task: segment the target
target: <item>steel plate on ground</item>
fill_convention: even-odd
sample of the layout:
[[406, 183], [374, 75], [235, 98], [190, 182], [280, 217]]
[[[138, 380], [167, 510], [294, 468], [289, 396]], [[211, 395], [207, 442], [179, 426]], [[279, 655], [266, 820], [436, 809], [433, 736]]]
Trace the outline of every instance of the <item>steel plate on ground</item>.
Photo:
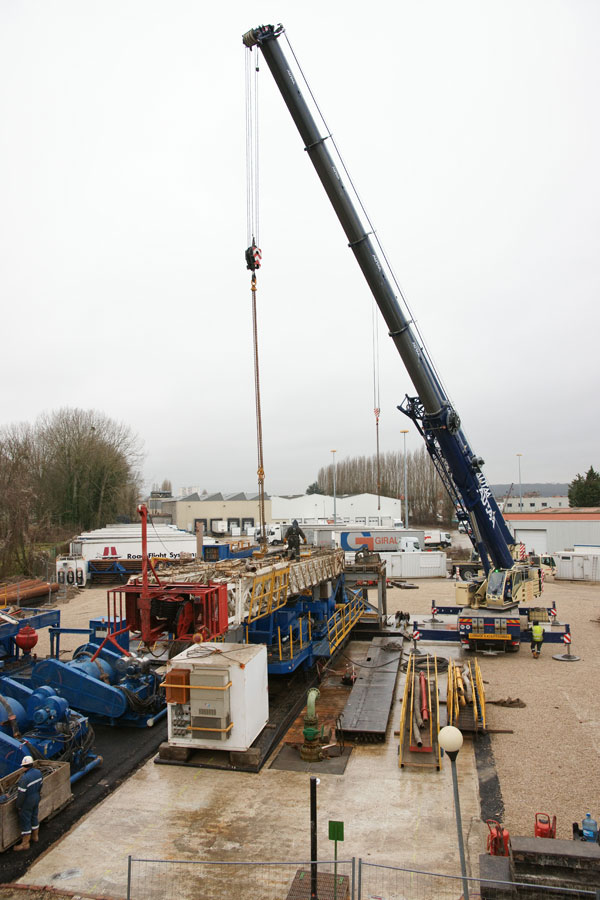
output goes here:
[[377, 636], [371, 642], [367, 657], [358, 670], [358, 675], [342, 716], [342, 727], [344, 738], [350, 740], [374, 742], [384, 741], [391, 707], [393, 700], [398, 670], [402, 656], [402, 640], [392, 640]]

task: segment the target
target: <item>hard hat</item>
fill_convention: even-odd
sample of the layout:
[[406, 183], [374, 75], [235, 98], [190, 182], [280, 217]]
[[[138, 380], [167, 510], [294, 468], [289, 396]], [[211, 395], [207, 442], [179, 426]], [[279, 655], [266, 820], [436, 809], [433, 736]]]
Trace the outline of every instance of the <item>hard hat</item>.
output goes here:
[[23, 757], [21, 765], [24, 766], [29, 766], [33, 765], [34, 760], [31, 756], [27, 755]]

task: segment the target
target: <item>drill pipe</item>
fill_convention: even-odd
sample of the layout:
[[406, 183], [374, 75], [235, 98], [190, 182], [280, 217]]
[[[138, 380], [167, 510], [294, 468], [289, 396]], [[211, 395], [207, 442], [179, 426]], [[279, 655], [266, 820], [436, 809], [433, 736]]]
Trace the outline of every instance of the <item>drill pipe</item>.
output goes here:
[[424, 673], [419, 673], [420, 691], [420, 699], [421, 715], [424, 722], [428, 721], [430, 717], [428, 702], [427, 682]]

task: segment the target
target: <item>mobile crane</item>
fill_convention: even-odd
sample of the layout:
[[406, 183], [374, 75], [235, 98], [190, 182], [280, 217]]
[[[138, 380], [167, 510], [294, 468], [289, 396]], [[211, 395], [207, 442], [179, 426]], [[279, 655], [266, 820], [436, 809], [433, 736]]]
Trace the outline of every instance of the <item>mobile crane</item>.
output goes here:
[[[353, 252], [388, 327], [390, 335], [402, 359], [416, 391], [416, 396], [406, 396], [399, 409], [412, 420], [423, 439], [438, 473], [455, 506], [459, 523], [463, 523], [481, 560], [486, 578], [458, 586], [460, 606], [483, 607], [477, 626], [482, 637], [493, 632], [505, 635], [506, 643], [517, 649], [518, 614], [513, 611], [521, 603], [530, 601], [541, 592], [542, 583], [539, 572], [513, 558], [514, 541], [483, 473], [483, 461], [472, 449], [462, 429], [460, 417], [450, 401], [410, 318], [401, 306], [369, 230], [364, 226], [358, 211], [342, 180], [339, 167], [328, 148], [328, 135], [322, 135], [281, 46], [284, 26], [263, 25], [246, 32], [242, 39], [246, 48], [260, 50], [302, 138], [304, 146], [340, 222]], [[467, 625], [469, 645], [474, 635], [475, 624]], [[485, 617], [485, 608], [491, 613]]]

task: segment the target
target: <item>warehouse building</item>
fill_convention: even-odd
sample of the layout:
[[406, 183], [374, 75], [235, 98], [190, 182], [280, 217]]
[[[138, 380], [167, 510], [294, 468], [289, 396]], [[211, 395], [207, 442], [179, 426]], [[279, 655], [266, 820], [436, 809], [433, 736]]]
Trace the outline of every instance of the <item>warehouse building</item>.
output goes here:
[[504, 516], [510, 529], [514, 534], [517, 542], [523, 542], [529, 552], [554, 554], [562, 550], [572, 550], [582, 548], [600, 548], [600, 506], [591, 508], [556, 508], [540, 509], [531, 513], [525, 512], [518, 513], [505, 511]]
[[[206, 534], [220, 534], [245, 533], [259, 525], [259, 510], [258, 495], [241, 492], [234, 494], [219, 493], [202, 496], [195, 492], [190, 495], [170, 500], [163, 499], [161, 505], [162, 514], [170, 517], [170, 521], [179, 528], [194, 533], [198, 525], [202, 525]], [[300, 524], [321, 524], [334, 523], [334, 497], [317, 494], [302, 494], [293, 496], [266, 496], [265, 501], [265, 520], [271, 524], [290, 522], [296, 518]], [[382, 526], [393, 527], [401, 522], [401, 501], [395, 498], [381, 497], [371, 494], [354, 494], [335, 498], [335, 510], [337, 522], [344, 524], [352, 522], [370, 527]]]
[[511, 497], [504, 501], [500, 501], [501, 508], [505, 517], [514, 512], [522, 512], [529, 513], [549, 509], [565, 509], [569, 508], [569, 500], [567, 496], [541, 496], [526, 494], [522, 498], [516, 497]]

